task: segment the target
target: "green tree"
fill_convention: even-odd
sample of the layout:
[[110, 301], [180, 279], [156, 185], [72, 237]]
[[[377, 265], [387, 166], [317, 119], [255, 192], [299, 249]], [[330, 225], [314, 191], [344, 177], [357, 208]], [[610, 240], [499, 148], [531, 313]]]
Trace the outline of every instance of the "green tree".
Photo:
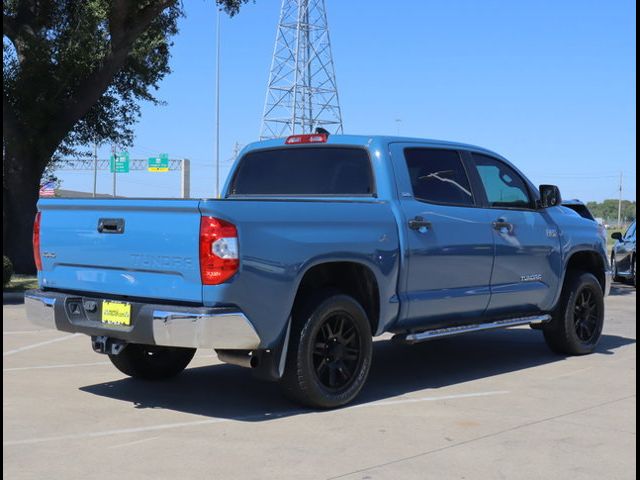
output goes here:
[[[595, 217], [599, 217], [611, 222], [617, 220], [619, 201], [616, 199], [607, 199], [602, 202], [588, 202], [587, 206], [594, 216]], [[636, 201], [622, 200], [621, 217], [622, 221], [632, 221], [636, 219]]]
[[[89, 144], [107, 142], [130, 146], [133, 136], [132, 126], [140, 116], [140, 101], [160, 103], [154, 94], [162, 78], [169, 73], [169, 52], [172, 37], [178, 32], [177, 21], [183, 14], [182, 2], [176, 0], [3, 0], [3, 253], [11, 258], [17, 272], [26, 273], [34, 270], [31, 248], [32, 225], [41, 177], [56, 156], [71, 153]], [[234, 15], [247, 0], [215, 0], [228, 14]]]

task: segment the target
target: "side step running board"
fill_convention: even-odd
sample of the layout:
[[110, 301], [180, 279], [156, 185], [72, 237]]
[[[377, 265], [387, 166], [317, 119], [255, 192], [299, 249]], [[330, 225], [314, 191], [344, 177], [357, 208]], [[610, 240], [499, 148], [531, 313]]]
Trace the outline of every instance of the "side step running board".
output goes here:
[[545, 323], [551, 319], [551, 315], [538, 315], [536, 316], [520, 317], [493, 321], [484, 323], [442, 328], [418, 332], [394, 335], [393, 340], [403, 343], [412, 344], [439, 338], [448, 337], [473, 332], [489, 330], [525, 325], [537, 325]]

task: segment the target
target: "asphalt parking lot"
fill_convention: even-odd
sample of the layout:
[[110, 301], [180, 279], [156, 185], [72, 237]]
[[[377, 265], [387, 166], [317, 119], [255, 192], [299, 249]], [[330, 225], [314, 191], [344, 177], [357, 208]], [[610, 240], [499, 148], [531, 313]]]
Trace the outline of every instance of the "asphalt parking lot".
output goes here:
[[523, 328], [474, 334], [412, 346], [399, 346], [383, 339], [375, 343], [374, 362], [367, 386], [354, 406], [321, 413], [299, 408], [281, 397], [277, 385], [254, 380], [246, 369], [220, 364], [212, 352], [199, 352], [188, 370], [174, 380], [152, 384], [124, 378], [104, 357], [92, 352], [88, 337], [38, 329], [26, 322], [23, 305], [3, 305], [3, 470], [5, 479], [103, 479], [216, 478], [475, 479], [479, 478], [612, 479], [636, 478], [636, 293], [633, 287], [617, 285], [608, 300], [604, 333], [596, 355], [566, 358], [550, 353], [539, 332]]

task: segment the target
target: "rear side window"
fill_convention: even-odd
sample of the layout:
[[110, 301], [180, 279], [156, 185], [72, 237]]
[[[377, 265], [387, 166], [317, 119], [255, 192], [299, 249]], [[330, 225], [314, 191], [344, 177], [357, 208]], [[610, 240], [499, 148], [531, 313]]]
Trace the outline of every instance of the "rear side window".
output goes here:
[[287, 148], [250, 152], [241, 159], [233, 179], [230, 192], [233, 195], [373, 195], [374, 191], [373, 177], [368, 153], [364, 149], [335, 147], [311, 147], [293, 148]]
[[491, 207], [500, 208], [530, 208], [533, 204], [527, 187], [524, 181], [518, 173], [508, 165], [501, 161], [489, 156], [474, 153], [473, 158], [477, 168], [480, 177], [485, 189], [488, 201]]
[[407, 148], [404, 152], [406, 162], [415, 199], [431, 203], [467, 206], [474, 206], [474, 199], [468, 178], [463, 164], [457, 151], [421, 148]]

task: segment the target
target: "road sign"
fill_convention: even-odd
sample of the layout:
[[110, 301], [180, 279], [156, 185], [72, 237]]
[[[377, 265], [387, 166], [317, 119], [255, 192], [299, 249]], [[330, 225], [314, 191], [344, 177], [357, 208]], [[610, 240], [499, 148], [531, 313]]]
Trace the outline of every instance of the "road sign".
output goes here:
[[165, 172], [169, 171], [169, 158], [168, 154], [164, 153], [154, 157], [150, 157], [148, 160], [148, 171], [153, 172]]
[[124, 151], [110, 157], [110, 169], [111, 173], [129, 173], [129, 152]]

